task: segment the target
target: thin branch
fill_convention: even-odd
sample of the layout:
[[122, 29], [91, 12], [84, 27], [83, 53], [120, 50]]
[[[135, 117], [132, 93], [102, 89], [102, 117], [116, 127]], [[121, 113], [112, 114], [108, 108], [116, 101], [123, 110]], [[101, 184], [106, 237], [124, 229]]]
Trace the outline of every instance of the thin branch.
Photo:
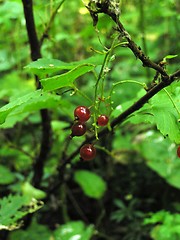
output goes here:
[[[125, 37], [128, 42], [127, 46], [128, 46], [137, 58], [141, 60], [143, 64], [144, 67], [148, 67], [153, 69], [157, 71], [163, 76], [168, 76], [168, 75], [164, 69], [160, 66], [154, 62], [149, 59], [145, 54], [137, 45], [132, 39], [130, 35], [126, 30], [121, 22], [119, 18], [120, 14], [118, 3], [118, 0], [117, 3], [117, 7], [116, 4], [115, 6], [113, 1], [106, 0], [102, 2], [100, 1], [97, 2], [95, 7], [94, 7], [94, 2], [89, 1], [91, 2], [90, 3], [87, 7], [93, 19], [94, 24], [97, 24], [98, 19], [98, 15], [99, 13], [103, 13], [110, 16], [117, 26], [117, 31], [122, 35], [120, 36]], [[93, 7], [91, 7], [91, 3], [93, 6]]]
[[48, 24], [47, 24], [45, 29], [39, 41], [41, 47], [44, 41], [44, 39], [48, 37], [48, 34], [50, 30], [52, 24], [55, 18], [57, 13], [58, 13], [58, 11], [62, 5], [65, 1], [66, 0], [62, 0], [55, 9], [52, 13], [49, 20]]
[[128, 32], [127, 32], [122, 24], [119, 19], [118, 17], [116, 20], [116, 22], [118, 27], [118, 31], [122, 34], [123, 38], [124, 36], [128, 42], [128, 46], [137, 58], [140, 59], [143, 64], [144, 67], [148, 67], [153, 69], [157, 71], [163, 76], [168, 76], [168, 75], [164, 69], [160, 66], [154, 62], [149, 59], [145, 54], [137, 45], [131, 38], [131, 37]]
[[41, 57], [40, 49], [39, 44], [39, 43], [36, 31], [35, 22], [34, 22], [33, 5], [32, 0], [22, 0], [23, 4], [25, 20], [26, 20], [26, 25], [29, 41], [31, 52], [31, 59], [34, 61]]
[[[48, 157], [49, 151], [50, 153], [51, 133], [50, 115], [47, 109], [42, 109], [40, 111], [42, 126], [42, 133], [40, 151], [38, 156], [37, 157], [33, 169], [34, 167], [33, 185], [36, 187], [40, 187], [43, 174], [44, 164], [45, 161]], [[40, 45], [38, 39], [36, 31], [33, 10], [33, 4], [32, 0], [22, 0], [24, 10], [24, 14], [26, 22], [26, 27], [28, 35], [31, 52], [31, 59], [34, 61], [41, 57]], [[35, 76], [37, 89], [41, 87], [39, 80], [37, 76]]]

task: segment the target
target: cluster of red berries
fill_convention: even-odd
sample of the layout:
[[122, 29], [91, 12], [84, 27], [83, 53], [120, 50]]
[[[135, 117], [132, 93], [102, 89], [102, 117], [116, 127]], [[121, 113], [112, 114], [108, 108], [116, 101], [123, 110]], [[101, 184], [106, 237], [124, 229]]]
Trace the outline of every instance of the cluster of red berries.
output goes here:
[[[77, 136], [81, 136], [85, 134], [87, 129], [86, 124], [86, 122], [90, 119], [91, 115], [90, 109], [84, 106], [78, 106], [74, 111], [75, 122], [74, 123], [71, 129], [72, 133], [71, 132], [71, 137]], [[94, 144], [86, 144], [82, 146], [80, 150], [80, 155], [83, 160], [92, 160], [96, 155], [96, 148], [92, 145]], [[105, 115], [100, 115], [97, 120], [97, 125], [102, 126], [104, 126], [108, 124], [109, 118]]]

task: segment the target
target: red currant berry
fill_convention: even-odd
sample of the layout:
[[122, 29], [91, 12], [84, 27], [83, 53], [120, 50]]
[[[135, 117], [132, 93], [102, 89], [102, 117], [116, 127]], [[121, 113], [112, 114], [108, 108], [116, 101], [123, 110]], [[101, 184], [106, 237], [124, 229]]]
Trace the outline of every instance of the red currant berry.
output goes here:
[[80, 155], [83, 160], [88, 160], [86, 161], [94, 159], [96, 155], [96, 148], [91, 144], [86, 144], [82, 146], [80, 150]]
[[77, 119], [81, 122], [85, 122], [89, 119], [91, 114], [90, 115], [90, 111], [89, 108], [88, 108], [84, 106], [78, 106], [74, 111], [74, 115], [76, 119]]
[[97, 120], [97, 124], [100, 126], [106, 126], [109, 120], [109, 118], [105, 115], [100, 115]]
[[177, 151], [177, 155], [180, 159], [180, 146], [178, 146]]
[[81, 136], [85, 134], [86, 130], [86, 125], [84, 123], [78, 122], [74, 124], [71, 129], [72, 133], [71, 132], [71, 137], [77, 136]]

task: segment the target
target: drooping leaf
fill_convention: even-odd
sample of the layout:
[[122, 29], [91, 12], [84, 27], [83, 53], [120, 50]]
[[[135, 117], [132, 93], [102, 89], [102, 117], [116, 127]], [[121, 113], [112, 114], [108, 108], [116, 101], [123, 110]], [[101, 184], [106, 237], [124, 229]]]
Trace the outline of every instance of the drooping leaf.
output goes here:
[[85, 224], [81, 221], [71, 221], [66, 224], [62, 225], [57, 229], [54, 232], [54, 239], [57, 240], [90, 240], [93, 235], [94, 229], [93, 225], [85, 226]]
[[36, 111], [45, 108], [53, 108], [58, 106], [60, 102], [60, 98], [61, 97], [42, 92], [41, 90], [37, 90], [27, 94], [19, 98], [12, 101], [1, 108], [0, 109], [0, 124], [4, 123], [6, 119], [6, 117], [10, 114], [14, 115], [21, 114], [23, 113]]
[[104, 194], [106, 190], [107, 186], [106, 183], [101, 177], [94, 173], [89, 171], [83, 170], [78, 170], [80, 171], [76, 171], [74, 176], [74, 180], [79, 184], [83, 191], [86, 196], [97, 199], [101, 198]]
[[79, 66], [78, 66], [74, 68], [66, 73], [59, 75], [43, 79], [40, 80], [40, 81], [42, 85], [44, 90], [46, 91], [50, 91], [65, 87], [73, 87], [73, 82], [80, 76], [81, 76], [86, 73], [90, 71], [94, 68], [94, 65], [84, 64]]

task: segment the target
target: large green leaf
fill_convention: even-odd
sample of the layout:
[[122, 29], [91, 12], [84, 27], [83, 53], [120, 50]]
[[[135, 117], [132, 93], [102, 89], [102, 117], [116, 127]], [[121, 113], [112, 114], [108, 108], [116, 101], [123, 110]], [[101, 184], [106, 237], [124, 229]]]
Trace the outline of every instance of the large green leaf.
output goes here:
[[74, 179], [81, 187], [84, 193], [89, 197], [97, 199], [101, 198], [104, 194], [106, 190], [107, 186], [106, 183], [101, 177], [94, 173], [86, 170], [80, 170], [75, 172]]
[[83, 64], [83, 65], [78, 66], [74, 68], [66, 73], [59, 75], [43, 79], [40, 80], [40, 81], [42, 85], [44, 90], [50, 91], [65, 87], [73, 87], [73, 82], [80, 76], [94, 69], [94, 65], [87, 64]]
[[71, 64], [61, 61], [62, 60], [52, 59], [41, 58], [36, 61], [31, 62], [31, 63], [26, 66], [25, 65], [25, 70], [26, 69], [39, 76], [46, 76], [44, 75], [55, 73], [61, 70], [65, 70], [72, 69], [74, 65], [75, 64]]
[[40, 90], [36, 90], [38, 91], [35, 91], [25, 95], [25, 96], [18, 98], [7, 104], [1, 108], [0, 109], [0, 124], [4, 123], [7, 117], [10, 113], [13, 115], [21, 114], [27, 112], [31, 112], [36, 111], [40, 109], [47, 108], [52, 108], [57, 107], [60, 103], [60, 97], [55, 95], [47, 94], [49, 93], [44, 93]]
[[41, 58], [36, 61], [33, 61], [24, 68], [31, 72], [41, 77], [42, 76], [46, 76], [47, 74], [51, 74], [59, 72], [61, 70], [69, 70], [81, 65], [85, 64], [98, 65], [102, 63], [104, 55], [99, 55], [95, 57], [90, 57], [90, 58], [79, 61], [72, 62], [68, 63], [57, 59], [51, 59]]
[[[177, 143], [180, 143], [180, 123], [178, 120], [180, 116], [177, 111], [169, 97], [165, 91], [161, 91], [155, 97], [154, 96], [150, 102], [150, 103], [152, 107], [152, 113], [154, 116], [155, 123], [160, 131], [164, 136], [168, 135], [169, 138], [173, 141]], [[171, 88], [167, 88], [167, 90], [171, 93], [172, 97], [173, 100], [180, 112], [180, 103], [179, 99], [180, 93], [180, 88], [177, 84], [176, 92], [177, 90], [176, 94], [170, 92]]]
[[164, 136], [168, 136], [171, 140], [172, 141], [178, 144], [180, 144], [180, 115], [178, 111], [180, 112], [180, 102], [179, 98], [180, 94], [180, 89], [179, 82], [177, 82], [163, 90], [162, 90], [151, 99], [150, 99], [148, 103], [144, 105], [141, 109], [133, 114], [127, 121], [129, 121], [136, 124], [139, 123], [147, 123], [149, 122], [156, 125], [158, 129]]
[[94, 229], [93, 225], [85, 226], [85, 224], [81, 221], [73, 221], [71, 222], [67, 222], [69, 223], [60, 226], [59, 228], [54, 231], [54, 239], [57, 240], [90, 240], [93, 235]]
[[180, 162], [178, 156], [177, 158], [176, 149], [176, 145], [171, 142], [168, 138], [164, 139], [164, 138], [160, 133], [156, 133], [152, 131], [150, 131], [141, 136], [142, 141], [137, 143], [137, 149], [143, 156], [148, 166], [162, 177], [171, 185], [179, 189], [180, 189]]
[[37, 200], [33, 199], [30, 200], [24, 196], [16, 195], [8, 195], [8, 196], [1, 199], [0, 202], [0, 230], [4, 229], [11, 230], [15, 229], [21, 226], [18, 223], [18, 222], [21, 218], [29, 213], [32, 213], [36, 211], [40, 208], [42, 207], [42, 202], [37, 202]]

